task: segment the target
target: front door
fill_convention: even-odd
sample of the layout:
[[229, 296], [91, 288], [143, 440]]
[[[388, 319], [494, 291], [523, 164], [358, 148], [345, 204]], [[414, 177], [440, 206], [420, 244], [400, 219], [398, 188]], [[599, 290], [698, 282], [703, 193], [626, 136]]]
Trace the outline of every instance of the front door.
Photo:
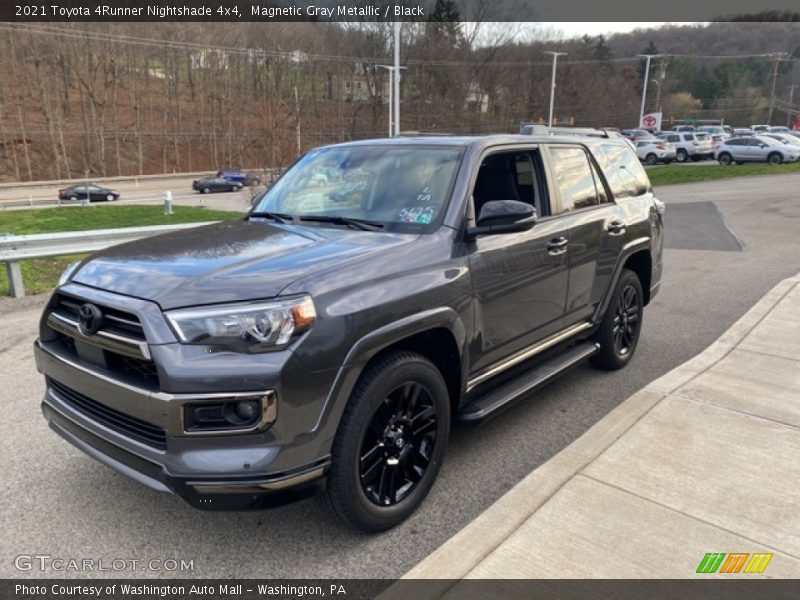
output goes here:
[[548, 185], [540, 152], [535, 148], [491, 154], [483, 159], [473, 193], [473, 204], [476, 219], [484, 202], [492, 200], [516, 200], [533, 204], [537, 210], [538, 222], [527, 232], [479, 236], [468, 244], [470, 268], [476, 303], [476, 335], [472, 373], [476, 373], [554, 333], [562, 328], [568, 280], [568, 232], [563, 220], [551, 212]]

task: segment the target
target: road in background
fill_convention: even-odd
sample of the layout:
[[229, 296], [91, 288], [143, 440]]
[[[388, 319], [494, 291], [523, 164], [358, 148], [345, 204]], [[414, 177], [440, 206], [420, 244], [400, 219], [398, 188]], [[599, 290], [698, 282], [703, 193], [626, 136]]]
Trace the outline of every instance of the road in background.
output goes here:
[[[797, 199], [800, 174], [688, 184], [657, 189], [658, 196], [667, 203], [667, 225], [680, 222], [684, 203], [714, 202], [722, 217], [715, 219], [708, 209], [695, 230], [669, 232], [662, 290], [645, 312], [644, 327], [637, 355], [629, 367], [611, 374], [584, 365], [480, 427], [454, 427], [442, 472], [427, 501], [409, 521], [384, 535], [364, 536], [343, 528], [310, 500], [266, 512], [212, 513], [195, 511], [176, 498], [152, 492], [88, 458], [48, 430], [38, 408], [44, 385], [33, 364], [31, 346], [44, 297], [0, 301], [0, 370], [7, 385], [0, 386], [0, 404], [4, 411], [4, 430], [0, 440], [4, 484], [0, 489], [0, 518], [4, 532], [0, 539], [0, 577], [39, 577], [43, 573], [15, 571], [12, 560], [19, 554], [43, 553], [58, 557], [194, 559], [196, 577], [398, 577], [473, 519], [522, 478], [569, 444], [628, 396], [705, 348], [778, 282], [800, 271], [800, 203]], [[726, 236], [726, 225], [744, 245], [722, 244], [727, 250], [688, 250], [696, 236]], [[179, 576], [187, 573], [135, 573], [148, 576]], [[46, 576], [80, 576], [75, 572], [51, 573]]]

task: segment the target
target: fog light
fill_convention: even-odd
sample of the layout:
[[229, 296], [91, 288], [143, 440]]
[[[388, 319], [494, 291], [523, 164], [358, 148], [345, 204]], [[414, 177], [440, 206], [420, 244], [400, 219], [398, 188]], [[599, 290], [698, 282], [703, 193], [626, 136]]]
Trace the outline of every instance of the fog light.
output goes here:
[[252, 421], [258, 416], [259, 408], [259, 402], [252, 400], [245, 401], [236, 402], [235, 409], [235, 414], [241, 419], [245, 421]]
[[191, 403], [184, 405], [183, 420], [184, 430], [187, 434], [198, 433], [218, 434], [233, 433], [241, 433], [264, 430], [275, 421], [277, 413], [276, 393], [270, 391], [260, 395], [249, 396], [241, 399], [229, 399], [221, 398], [216, 402]]

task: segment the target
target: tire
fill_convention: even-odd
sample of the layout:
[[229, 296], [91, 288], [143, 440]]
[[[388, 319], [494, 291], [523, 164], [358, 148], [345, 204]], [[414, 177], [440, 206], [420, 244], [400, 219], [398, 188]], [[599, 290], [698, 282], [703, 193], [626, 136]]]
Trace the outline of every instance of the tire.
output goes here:
[[728, 166], [733, 164], [732, 154], [725, 152], [721, 153], [718, 157], [718, 161], [721, 165], [725, 165]]
[[772, 152], [774, 153], [769, 154], [767, 158], [767, 162], [772, 165], [778, 165], [783, 162], [783, 158], [781, 154], [777, 152]]
[[687, 151], [684, 149], [678, 149], [676, 156], [676, 158], [677, 162], [682, 163], [687, 162], [687, 161], [689, 157]]
[[646, 155], [645, 160], [646, 164], [647, 164], [652, 166], [657, 164], [658, 162], [658, 158], [654, 153], [650, 153]]
[[73, 195], [69, 197], [69, 200], [74, 202], [77, 201], [78, 201], [78, 197], [74, 195]]
[[242, 188], [242, 186], [233, 186], [232, 190], [233, 192], [237, 192], [241, 190]]
[[106, 201], [110, 202], [115, 200], [115, 198], [113, 194], [108, 194], [106, 197]]
[[[600, 350], [590, 359], [594, 365], [607, 370], [614, 370], [621, 369], [629, 363], [635, 352], [640, 335], [643, 318], [643, 303], [644, 297], [640, 280], [632, 270], [624, 269], [613, 293], [608, 309], [595, 336], [595, 341], [600, 344]], [[619, 322], [623, 314], [627, 314], [621, 328]]]
[[[432, 487], [442, 463], [450, 427], [450, 403], [447, 388], [440, 372], [426, 357], [415, 353], [398, 351], [386, 355], [369, 366], [361, 376], [347, 404], [334, 441], [327, 488], [321, 499], [344, 523], [366, 532], [382, 531], [398, 525], [411, 515], [422, 502]], [[422, 424], [411, 428], [414, 422]]]
[[207, 194], [211, 192], [211, 189], [208, 187], [204, 187], [201, 191], [201, 193]]

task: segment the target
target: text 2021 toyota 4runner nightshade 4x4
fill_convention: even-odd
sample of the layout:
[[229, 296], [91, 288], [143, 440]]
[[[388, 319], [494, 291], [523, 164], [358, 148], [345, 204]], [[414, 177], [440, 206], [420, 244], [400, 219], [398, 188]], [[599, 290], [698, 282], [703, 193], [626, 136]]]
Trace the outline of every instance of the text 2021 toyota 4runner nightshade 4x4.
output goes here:
[[662, 269], [663, 204], [657, 200], [633, 150], [620, 138], [517, 136], [399, 138], [343, 144], [311, 150], [279, 179], [244, 218], [124, 244], [97, 253], [67, 271], [44, 312], [35, 349], [37, 365], [48, 381], [42, 410], [55, 431], [94, 458], [155, 490], [177, 493], [198, 509], [254, 508], [324, 490], [327, 502], [340, 517], [362, 530], [383, 530], [408, 518], [430, 490], [441, 466], [452, 420], [478, 422], [587, 357], [606, 370], [624, 367], [635, 353], [645, 306], [658, 290]]

